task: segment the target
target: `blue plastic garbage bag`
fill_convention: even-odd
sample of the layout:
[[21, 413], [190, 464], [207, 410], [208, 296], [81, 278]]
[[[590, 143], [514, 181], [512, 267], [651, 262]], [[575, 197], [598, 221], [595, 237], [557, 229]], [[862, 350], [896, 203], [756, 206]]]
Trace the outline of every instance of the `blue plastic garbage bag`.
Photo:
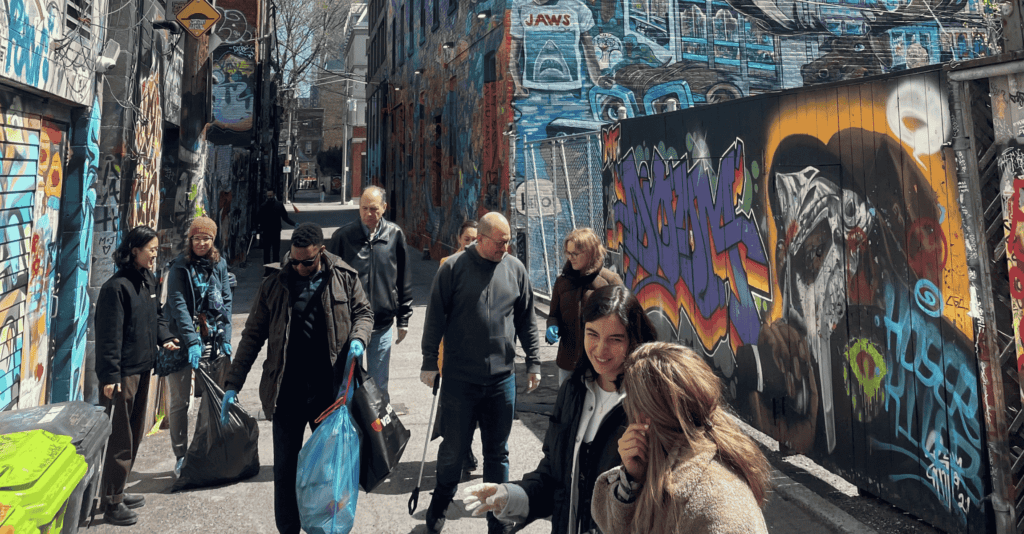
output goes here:
[[[302, 529], [311, 534], [348, 534], [353, 527], [359, 491], [360, 445], [357, 430], [353, 423], [346, 403], [351, 388], [346, 387], [346, 393], [321, 416], [321, 424], [303, 446], [299, 454], [296, 484], [297, 498]], [[348, 386], [351, 382], [352, 371], [350, 367]]]

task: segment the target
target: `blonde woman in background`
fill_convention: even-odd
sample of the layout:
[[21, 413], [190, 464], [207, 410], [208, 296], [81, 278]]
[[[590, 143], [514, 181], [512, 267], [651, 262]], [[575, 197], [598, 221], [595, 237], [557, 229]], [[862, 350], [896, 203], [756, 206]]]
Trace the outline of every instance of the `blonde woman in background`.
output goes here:
[[592, 511], [595, 522], [604, 534], [697, 534], [768, 533], [761, 509], [767, 500], [770, 471], [767, 461], [752, 439], [744, 435], [721, 403], [721, 382], [704, 360], [689, 348], [666, 343], [648, 343], [629, 355], [624, 366], [623, 389], [626, 395], [624, 407], [630, 423], [618, 443], [622, 466], [611, 469], [598, 478], [593, 494]]
[[559, 371], [559, 386], [569, 377], [584, 354], [583, 329], [581, 310], [587, 298], [596, 290], [606, 286], [622, 284], [621, 277], [603, 266], [606, 250], [596, 233], [591, 228], [578, 228], [569, 233], [564, 240], [563, 249], [567, 260], [553, 287], [545, 337], [549, 344], [559, 343], [556, 361]]

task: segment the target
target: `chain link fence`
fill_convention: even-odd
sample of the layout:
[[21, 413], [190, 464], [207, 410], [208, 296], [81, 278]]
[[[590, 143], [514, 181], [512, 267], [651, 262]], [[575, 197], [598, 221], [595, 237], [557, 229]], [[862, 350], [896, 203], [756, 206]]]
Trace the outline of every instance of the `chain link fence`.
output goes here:
[[519, 169], [515, 188], [514, 225], [517, 229], [516, 240], [517, 255], [528, 268], [535, 293], [550, 296], [554, 281], [560, 273], [565, 261], [562, 244], [567, 234], [577, 227], [591, 227], [601, 236], [603, 227], [603, 200], [599, 132], [588, 133], [524, 142], [521, 157], [513, 155]]

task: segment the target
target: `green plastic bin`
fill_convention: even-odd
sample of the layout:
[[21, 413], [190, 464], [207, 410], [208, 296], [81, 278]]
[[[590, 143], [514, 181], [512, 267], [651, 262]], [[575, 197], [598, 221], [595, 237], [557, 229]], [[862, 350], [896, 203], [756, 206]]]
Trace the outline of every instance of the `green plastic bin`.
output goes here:
[[72, 437], [56, 435], [44, 430], [33, 430], [0, 435], [0, 503], [16, 503], [24, 513], [28, 522], [36, 527], [42, 534], [57, 533], [62, 529], [68, 499], [87, 471], [87, 463], [71, 443]]
[[8, 504], [0, 503], [0, 534], [19, 534], [36, 531], [38, 527], [28, 518], [24, 510], [15, 504]]

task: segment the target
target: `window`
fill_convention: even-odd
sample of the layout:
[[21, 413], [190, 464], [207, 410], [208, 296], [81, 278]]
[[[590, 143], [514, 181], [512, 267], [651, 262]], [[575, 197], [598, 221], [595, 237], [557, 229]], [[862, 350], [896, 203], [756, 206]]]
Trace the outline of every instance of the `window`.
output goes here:
[[447, 14], [450, 15], [457, 13], [458, 9], [458, 0], [447, 0], [449, 1], [448, 5]]
[[426, 4], [427, 0], [418, 0], [420, 8], [420, 30], [419, 34], [420, 38], [419, 41], [421, 45], [425, 43], [426, 12]]
[[400, 10], [400, 17], [398, 21], [398, 28], [401, 33], [398, 39], [399, 40], [398, 47], [399, 65], [404, 64], [405, 39], [404, 24], [406, 11], [404, 4]]
[[485, 83], [498, 81], [497, 74], [495, 52], [491, 51], [486, 54], [484, 58], [484, 81]]
[[311, 154], [312, 150], [312, 142], [310, 141], [306, 141], [305, 144], [305, 152], [307, 155]]
[[440, 25], [439, 20], [439, 4], [440, 0], [430, 0], [432, 7], [432, 31], [438, 30]]
[[91, 38], [91, 27], [89, 20], [92, 15], [92, 0], [68, 0], [65, 7], [65, 23], [69, 36], [77, 33], [83, 39], [88, 42]]
[[[396, 50], [396, 29], [395, 22], [396, 21], [392, 20], [391, 27], [391, 31], [392, 43], [391, 47], [392, 51]], [[396, 67], [395, 63], [396, 57], [395, 59], [396, 54], [392, 52], [391, 57], [392, 60], [391, 65], [391, 69], [392, 73], [394, 72]]]
[[442, 204], [442, 159], [443, 155], [442, 146], [442, 119], [440, 115], [434, 116], [434, 147], [431, 164], [431, 184], [432, 202], [434, 207], [440, 207]]

